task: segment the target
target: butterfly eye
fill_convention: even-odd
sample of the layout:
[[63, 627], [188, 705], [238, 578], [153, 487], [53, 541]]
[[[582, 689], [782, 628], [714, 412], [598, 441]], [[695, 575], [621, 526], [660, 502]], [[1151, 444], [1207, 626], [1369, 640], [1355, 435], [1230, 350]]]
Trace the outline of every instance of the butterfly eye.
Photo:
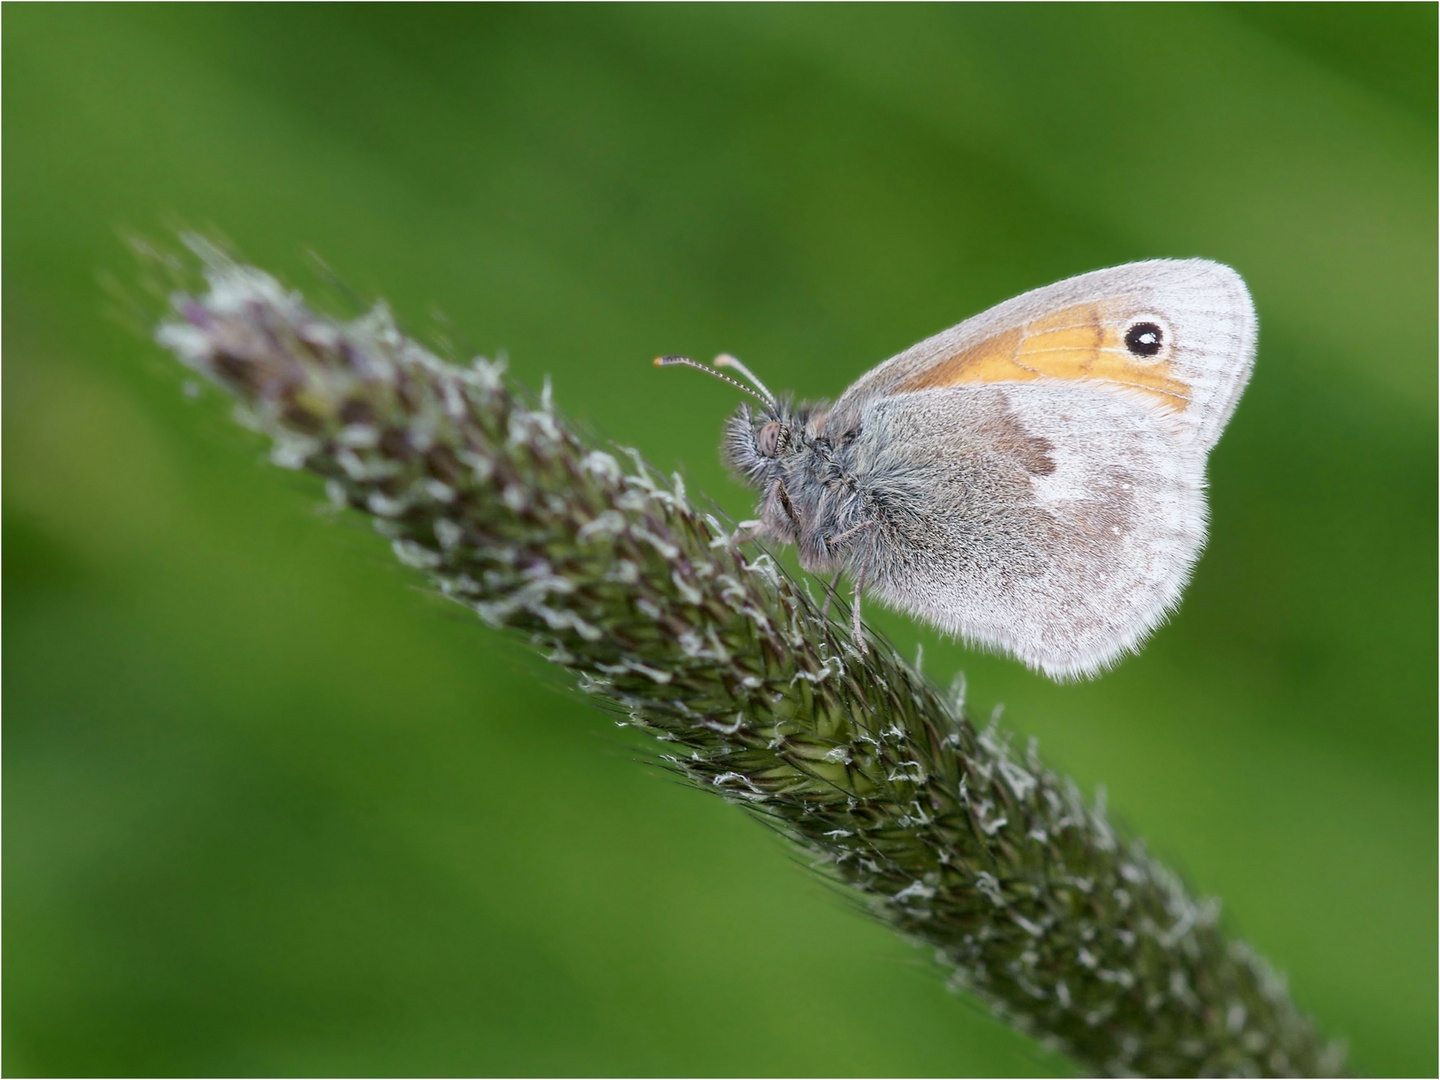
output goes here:
[[757, 446], [761, 455], [768, 457], [775, 457], [781, 445], [783, 430], [782, 425], [776, 421], [769, 421], [760, 428], [757, 439]]
[[1151, 357], [1157, 355], [1164, 345], [1164, 332], [1158, 324], [1149, 321], [1132, 324], [1127, 331], [1124, 339], [1126, 347], [1133, 355]]

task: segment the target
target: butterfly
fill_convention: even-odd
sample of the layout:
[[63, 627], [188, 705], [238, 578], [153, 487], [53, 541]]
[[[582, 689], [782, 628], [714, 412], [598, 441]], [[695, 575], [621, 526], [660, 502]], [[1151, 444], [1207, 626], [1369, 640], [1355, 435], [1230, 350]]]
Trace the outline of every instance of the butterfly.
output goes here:
[[742, 523], [738, 539], [766, 539], [796, 545], [801, 565], [814, 573], [848, 573], [853, 580], [852, 630], [864, 650], [859, 601], [865, 592], [975, 646], [1009, 655], [1059, 681], [1096, 675], [1139, 646], [1176, 606], [1206, 539], [1206, 460], [1237, 404], [1252, 369], [1258, 325], [1249, 291], [1236, 271], [1210, 260], [1141, 261], [1081, 275], [1022, 294], [901, 352], [865, 374], [833, 402], [798, 402], [774, 395], [733, 356], [716, 360], [746, 377], [755, 389], [681, 356], [661, 357], [656, 364], [699, 366], [759, 399], [759, 409], [744, 403], [726, 424], [722, 456], [733, 471], [761, 493], [757, 519]]

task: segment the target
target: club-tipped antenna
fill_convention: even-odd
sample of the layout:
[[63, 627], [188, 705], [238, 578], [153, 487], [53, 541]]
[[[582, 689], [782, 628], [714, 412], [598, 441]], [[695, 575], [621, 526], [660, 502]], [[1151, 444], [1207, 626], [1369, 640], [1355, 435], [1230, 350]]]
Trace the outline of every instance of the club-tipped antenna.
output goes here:
[[710, 367], [683, 356], [671, 355], [660, 357], [654, 360], [654, 365], [658, 367], [677, 366], [688, 366], [709, 374], [741, 390], [765, 404], [770, 405], [775, 404], [773, 398], [765, 398], [742, 383]]
[[720, 354], [715, 361], [716, 367], [731, 367], [737, 370], [757, 388], [760, 392], [771, 404], [775, 403], [775, 396], [739, 359], [729, 354]]

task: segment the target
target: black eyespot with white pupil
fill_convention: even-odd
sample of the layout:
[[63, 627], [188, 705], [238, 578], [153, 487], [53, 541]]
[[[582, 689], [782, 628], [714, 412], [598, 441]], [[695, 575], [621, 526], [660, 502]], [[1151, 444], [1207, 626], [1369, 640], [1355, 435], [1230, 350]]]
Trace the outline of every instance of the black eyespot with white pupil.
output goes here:
[[1133, 355], [1149, 357], [1157, 355], [1164, 345], [1164, 336], [1161, 326], [1152, 322], [1138, 322], [1128, 328], [1124, 340], [1127, 348]]

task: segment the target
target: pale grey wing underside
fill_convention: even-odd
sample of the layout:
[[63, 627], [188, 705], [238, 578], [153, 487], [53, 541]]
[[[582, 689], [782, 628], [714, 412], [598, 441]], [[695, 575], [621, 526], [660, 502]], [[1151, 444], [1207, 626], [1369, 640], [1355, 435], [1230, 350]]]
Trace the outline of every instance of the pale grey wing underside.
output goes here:
[[945, 388], [874, 398], [865, 406], [857, 448], [886, 512], [884, 530], [873, 530], [870, 588], [887, 603], [922, 617], [969, 642], [1009, 654], [1059, 679], [1095, 674], [1138, 645], [1176, 603], [1202, 546], [1205, 533], [1204, 452], [1159, 415], [1103, 387], [1044, 381]]

